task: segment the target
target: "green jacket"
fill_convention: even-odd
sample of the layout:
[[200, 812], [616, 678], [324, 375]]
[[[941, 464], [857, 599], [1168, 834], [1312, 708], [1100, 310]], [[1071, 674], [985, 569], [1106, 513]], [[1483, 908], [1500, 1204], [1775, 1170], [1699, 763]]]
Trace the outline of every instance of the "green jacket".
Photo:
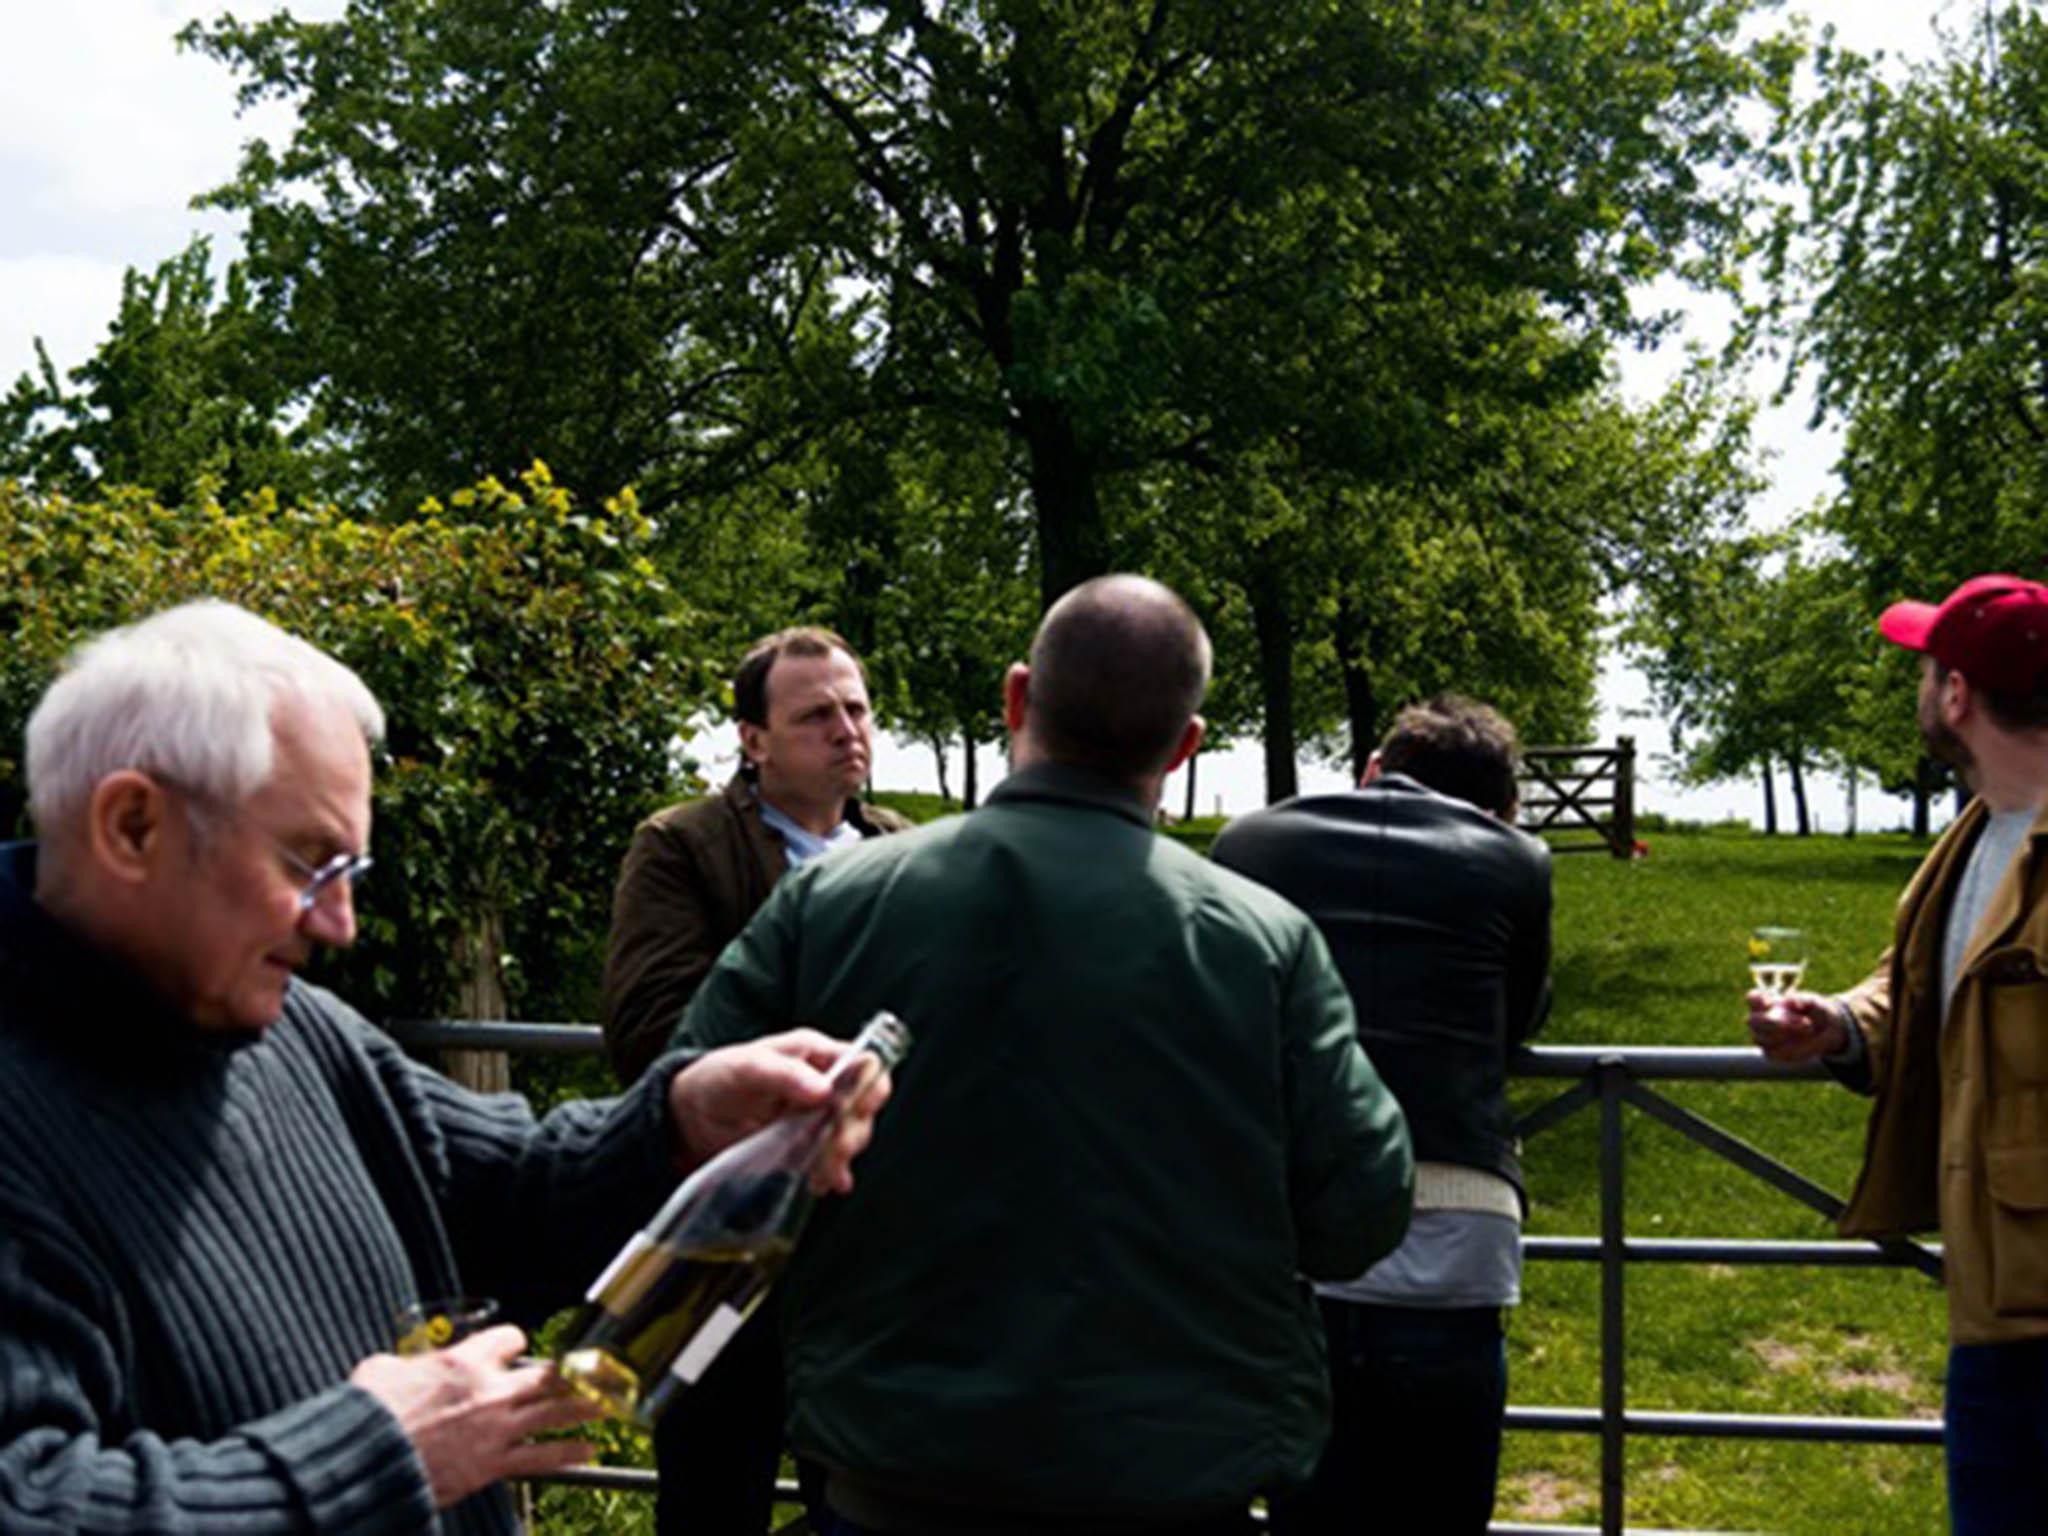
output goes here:
[[964, 1507], [951, 1529], [975, 1528], [968, 1509], [1110, 1530], [1170, 1513], [1220, 1508], [1309, 1475], [1327, 1433], [1328, 1391], [1319, 1323], [1299, 1276], [1352, 1277], [1397, 1244], [1407, 1223], [1413, 1169], [1405, 1121], [1357, 1043], [1348, 995], [1314, 926], [1280, 898], [1153, 833], [1139, 799], [1098, 776], [1049, 764], [1013, 774], [978, 812], [846, 851], [793, 872], [718, 962], [688, 1010], [677, 1040], [708, 1047], [803, 1022], [847, 1036], [880, 1007], [900, 1013], [916, 1037], [849, 1198], [824, 1202], [785, 1279], [787, 1355], [797, 1447], [899, 1509], [909, 1497]]

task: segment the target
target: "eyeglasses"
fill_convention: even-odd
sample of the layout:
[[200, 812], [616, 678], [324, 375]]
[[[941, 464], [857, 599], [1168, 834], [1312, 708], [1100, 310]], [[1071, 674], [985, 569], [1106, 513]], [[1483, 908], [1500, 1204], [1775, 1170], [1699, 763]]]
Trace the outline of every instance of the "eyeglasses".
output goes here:
[[303, 914], [315, 908], [326, 890], [342, 880], [352, 889], [374, 862], [369, 854], [338, 853], [317, 867], [298, 856], [276, 838], [265, 832], [265, 837], [290, 869], [305, 878], [297, 899], [298, 911]]
[[152, 774], [158, 782], [191, 800], [202, 803], [211, 811], [247, 821], [254, 827], [289, 869], [303, 880], [297, 899], [297, 910], [302, 915], [312, 910], [330, 888], [343, 881], [352, 889], [371, 867], [374, 859], [367, 853], [338, 853], [317, 866], [301, 857], [276, 836], [250, 819], [241, 807], [224, 803], [216, 796], [187, 786], [160, 774]]

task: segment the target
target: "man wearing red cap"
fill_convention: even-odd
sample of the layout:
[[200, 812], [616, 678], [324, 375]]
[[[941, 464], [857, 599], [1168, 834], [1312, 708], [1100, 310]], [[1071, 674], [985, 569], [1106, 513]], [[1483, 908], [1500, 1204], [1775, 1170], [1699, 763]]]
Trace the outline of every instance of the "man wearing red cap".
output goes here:
[[1892, 947], [1869, 980], [1837, 998], [1797, 992], [1774, 1004], [1760, 992], [1749, 995], [1749, 1029], [1767, 1056], [1786, 1061], [1821, 1059], [1849, 1086], [1874, 1095], [1863, 1170], [1840, 1225], [1851, 1236], [1893, 1236], [1939, 1227], [1944, 1240], [1951, 1345], [1945, 1418], [1952, 1528], [1963, 1536], [2048, 1531], [2048, 586], [2014, 577], [1990, 574], [1968, 580], [1939, 605], [1897, 602], [1879, 619], [1883, 635], [1925, 657], [1917, 712], [1928, 749], [1955, 765], [1976, 796], [1930, 852], [1901, 899]]

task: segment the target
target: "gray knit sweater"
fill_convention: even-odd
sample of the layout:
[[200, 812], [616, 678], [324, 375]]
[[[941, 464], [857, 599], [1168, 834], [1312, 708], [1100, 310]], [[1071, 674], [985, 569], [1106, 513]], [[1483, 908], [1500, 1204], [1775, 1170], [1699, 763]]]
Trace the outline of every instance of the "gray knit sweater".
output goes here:
[[492, 1532], [517, 1528], [505, 1489], [488, 1490], [436, 1520], [422, 1469], [394, 1417], [346, 1378], [362, 1358], [391, 1346], [393, 1313], [411, 1299], [469, 1291], [497, 1296], [512, 1319], [531, 1323], [571, 1300], [672, 1183], [664, 1096], [673, 1061], [616, 1102], [568, 1105], [538, 1122], [515, 1096], [474, 1096], [412, 1062], [329, 992], [294, 983], [282, 1018], [258, 1040], [233, 1047], [193, 1031], [116, 963], [58, 926], [32, 902], [32, 849], [0, 849], [0, 1532]]

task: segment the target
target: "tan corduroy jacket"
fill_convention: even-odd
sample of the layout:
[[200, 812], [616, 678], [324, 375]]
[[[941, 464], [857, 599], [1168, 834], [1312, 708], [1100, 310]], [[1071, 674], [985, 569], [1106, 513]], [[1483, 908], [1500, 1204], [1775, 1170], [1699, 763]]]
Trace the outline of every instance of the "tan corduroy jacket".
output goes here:
[[1945, 1020], [1939, 990], [1945, 914], [1988, 812], [1974, 800], [1931, 850], [1900, 900], [1894, 942], [1870, 979], [1842, 999], [1861, 1025], [1868, 1046], [1867, 1081], [1850, 1083], [1874, 1093], [1864, 1167], [1840, 1226], [1847, 1236], [1899, 1235], [1939, 1227], [1944, 1241], [1951, 1339], [1962, 1345], [2048, 1336], [2048, 809], [2043, 810], [1971, 939]]

